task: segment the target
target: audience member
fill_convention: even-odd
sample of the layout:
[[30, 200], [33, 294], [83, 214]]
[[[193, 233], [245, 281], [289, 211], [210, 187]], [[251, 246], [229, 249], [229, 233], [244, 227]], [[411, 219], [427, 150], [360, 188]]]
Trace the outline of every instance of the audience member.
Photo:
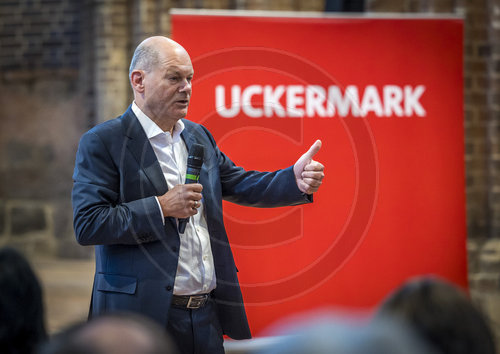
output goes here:
[[17, 354], [26, 354], [34, 352], [38, 344], [46, 339], [46, 333], [44, 321], [44, 312], [41, 286], [29, 263], [23, 255], [17, 251], [11, 248], [2, 248], [0, 251], [0, 351], [4, 354], [16, 353]]
[[128, 313], [115, 313], [94, 317], [88, 322], [77, 324], [68, 328], [54, 337], [41, 348], [39, 354], [153, 354], [175, 354], [179, 352], [164, 329], [149, 319], [138, 314]]
[[444, 354], [495, 354], [495, 346], [493, 336], [487, 322], [480, 311], [475, 308], [465, 293], [455, 286], [443, 280], [436, 278], [418, 278], [408, 282], [387, 297], [381, 306], [377, 317], [388, 317], [397, 318], [406, 322], [413, 326], [416, 330], [421, 335]]
[[[296, 322], [278, 337], [280, 339], [256, 352], [260, 354], [329, 354], [334, 353], [347, 354], [441, 354], [427, 343], [410, 328], [397, 320], [381, 318], [367, 323], [354, 320], [350, 317], [340, 316], [333, 313], [311, 318], [306, 321]], [[245, 353], [255, 353], [251, 349]]]

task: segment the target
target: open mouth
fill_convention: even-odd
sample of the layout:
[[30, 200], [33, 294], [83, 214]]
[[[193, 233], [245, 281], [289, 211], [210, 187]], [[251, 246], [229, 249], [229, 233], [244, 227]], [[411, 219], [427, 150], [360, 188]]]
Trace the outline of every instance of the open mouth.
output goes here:
[[189, 103], [189, 100], [185, 99], [186, 100], [177, 100], [176, 102], [181, 104], [186, 105]]

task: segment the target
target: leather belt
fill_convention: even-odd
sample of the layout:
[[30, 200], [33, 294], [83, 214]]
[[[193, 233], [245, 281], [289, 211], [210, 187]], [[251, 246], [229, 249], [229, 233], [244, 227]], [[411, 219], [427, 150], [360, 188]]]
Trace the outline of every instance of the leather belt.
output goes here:
[[190, 309], [197, 309], [205, 306], [208, 301], [210, 294], [201, 294], [199, 295], [173, 295], [171, 304], [173, 306]]

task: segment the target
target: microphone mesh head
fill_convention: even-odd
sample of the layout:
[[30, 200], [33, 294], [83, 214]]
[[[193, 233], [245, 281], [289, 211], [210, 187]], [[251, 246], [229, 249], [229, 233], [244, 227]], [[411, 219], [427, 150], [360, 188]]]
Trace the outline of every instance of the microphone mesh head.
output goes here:
[[203, 161], [204, 153], [204, 149], [203, 145], [196, 143], [191, 146], [191, 147], [189, 151], [188, 160], [188, 165], [197, 168], [201, 168]]

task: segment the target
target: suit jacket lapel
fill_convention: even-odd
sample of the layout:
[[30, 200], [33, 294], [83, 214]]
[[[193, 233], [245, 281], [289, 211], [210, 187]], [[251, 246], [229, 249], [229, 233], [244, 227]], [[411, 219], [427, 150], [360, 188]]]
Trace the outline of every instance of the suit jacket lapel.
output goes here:
[[196, 140], [192, 133], [186, 124], [184, 129], [181, 134], [181, 137], [184, 141], [186, 145], [188, 152], [189, 152], [193, 144], [196, 143]]
[[[197, 139], [195, 137], [195, 131], [189, 127], [192, 125], [188, 123], [185, 123], [185, 128], [181, 134], [181, 136], [185, 143], [188, 151], [188, 155], [191, 148], [194, 143], [197, 143]], [[204, 177], [204, 173], [206, 169], [205, 163], [202, 166], [202, 170], [200, 175], [200, 179], [199, 183], [203, 184]], [[205, 150], [204, 157], [204, 161], [206, 161], [207, 156], [206, 155], [207, 152]]]
[[168, 189], [164, 176], [156, 156], [146, 135], [140, 123], [133, 112], [130, 105], [129, 107], [122, 117], [122, 126], [124, 131], [124, 135], [128, 138], [126, 142], [127, 147], [134, 156], [136, 160], [150, 181], [158, 195], [164, 194]]

